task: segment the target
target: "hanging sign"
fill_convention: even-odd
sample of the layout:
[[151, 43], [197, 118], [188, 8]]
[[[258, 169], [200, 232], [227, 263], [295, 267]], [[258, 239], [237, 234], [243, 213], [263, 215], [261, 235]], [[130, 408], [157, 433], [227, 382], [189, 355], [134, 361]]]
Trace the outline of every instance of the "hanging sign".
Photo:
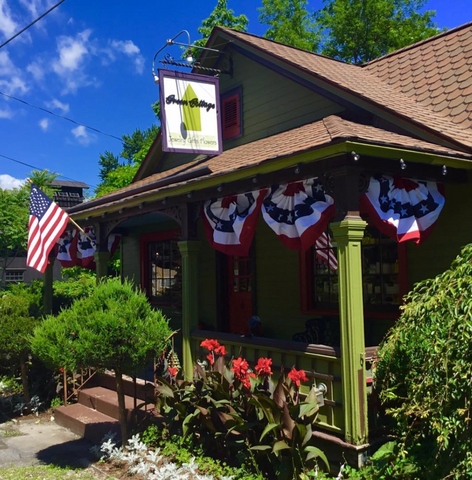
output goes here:
[[435, 182], [414, 180], [400, 177], [394, 177], [383, 175], [376, 175], [371, 178], [368, 190], [361, 199], [360, 207], [361, 212], [369, 215], [377, 228], [383, 233], [400, 242], [411, 240], [418, 244], [425, 240], [429, 235], [439, 216], [445, 203], [443, 185]]
[[160, 96], [162, 139], [163, 151], [213, 155], [222, 154], [222, 145], [219, 98], [219, 81], [216, 77], [165, 70], [159, 70], [160, 86]]

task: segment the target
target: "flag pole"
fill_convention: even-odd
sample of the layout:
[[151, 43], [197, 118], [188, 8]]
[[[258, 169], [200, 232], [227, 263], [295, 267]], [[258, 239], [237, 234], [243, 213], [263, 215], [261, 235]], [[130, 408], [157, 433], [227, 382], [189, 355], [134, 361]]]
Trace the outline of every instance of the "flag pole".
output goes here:
[[[69, 216], [69, 221], [73, 223], [92, 243], [93, 241], [83, 229]], [[27, 177], [26, 181], [33, 185], [33, 182], [28, 178]]]

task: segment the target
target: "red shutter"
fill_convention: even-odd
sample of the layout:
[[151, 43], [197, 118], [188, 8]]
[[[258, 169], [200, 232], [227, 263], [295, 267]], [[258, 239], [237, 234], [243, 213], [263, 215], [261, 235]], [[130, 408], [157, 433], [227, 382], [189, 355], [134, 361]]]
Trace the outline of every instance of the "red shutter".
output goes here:
[[240, 135], [241, 126], [240, 115], [240, 94], [236, 94], [231, 96], [224, 99], [222, 108], [223, 122], [223, 139], [229, 139]]

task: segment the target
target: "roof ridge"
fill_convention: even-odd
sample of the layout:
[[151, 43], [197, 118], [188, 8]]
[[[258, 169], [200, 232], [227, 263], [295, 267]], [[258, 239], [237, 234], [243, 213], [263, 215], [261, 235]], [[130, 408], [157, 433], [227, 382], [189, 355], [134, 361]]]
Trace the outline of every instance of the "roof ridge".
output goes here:
[[285, 44], [281, 42], [270, 39], [263, 36], [257, 35], [249, 32], [245, 32], [228, 27], [217, 26], [213, 28], [221, 30], [233, 32], [250, 36], [257, 38], [289, 48], [296, 50], [316, 56], [325, 59], [339, 63], [349, 66], [360, 67], [360, 65], [353, 64], [315, 52], [310, 51], [299, 47], [295, 47], [290, 45]]
[[363, 67], [369, 66], [375, 63], [391, 57], [402, 53], [409, 50], [413, 49], [442, 37], [447, 36], [460, 30], [468, 27], [472, 26], [472, 21], [471, 21], [464, 24], [442, 32], [427, 38], [414, 43], [391, 52], [385, 55], [372, 60], [358, 66]]

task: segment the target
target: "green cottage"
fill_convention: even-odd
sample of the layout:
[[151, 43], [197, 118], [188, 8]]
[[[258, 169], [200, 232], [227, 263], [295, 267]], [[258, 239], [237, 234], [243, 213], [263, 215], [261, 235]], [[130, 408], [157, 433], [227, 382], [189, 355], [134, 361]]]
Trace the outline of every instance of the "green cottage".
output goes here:
[[[169, 317], [173, 328], [180, 329], [179, 346], [185, 376], [192, 377], [194, 360], [202, 356], [199, 345], [206, 338], [217, 338], [234, 357], [243, 356], [253, 365], [258, 357], [271, 357], [275, 367], [305, 369], [311, 385], [325, 384], [326, 391], [315, 436], [332, 457], [343, 452], [352, 464], [360, 464], [362, 455], [375, 440], [379, 427], [376, 418], [377, 401], [372, 391], [372, 364], [379, 341], [398, 317], [403, 295], [418, 281], [445, 271], [462, 246], [472, 241], [471, 201], [472, 135], [472, 68], [468, 62], [472, 54], [472, 26], [467, 24], [363, 65], [352, 65], [227, 28], [215, 28], [206, 46], [224, 50], [231, 74], [220, 75], [220, 111], [225, 152], [216, 156], [162, 152], [161, 137], [157, 137], [131, 185], [115, 192], [69, 209], [72, 218], [83, 226], [94, 225], [97, 236], [97, 274], [105, 275], [109, 234], [122, 233], [121, 254], [122, 275], [138, 284], [147, 294], [151, 303]], [[318, 242], [306, 250], [288, 249], [259, 214], [250, 250], [244, 255], [227, 255], [211, 247], [206, 234], [201, 207], [211, 199], [225, 198], [315, 178], [335, 201], [334, 215], [323, 234], [330, 241], [323, 245]], [[405, 191], [435, 184], [447, 200], [425, 241], [418, 244], [387, 235], [370, 214], [361, 209], [361, 201], [375, 179], [390, 177]], [[223, 68], [225, 61], [203, 52], [200, 59], [202, 66]], [[190, 108], [184, 120], [187, 130], [202, 127]], [[248, 336], [248, 320], [256, 315], [262, 323], [254, 335]], [[320, 260], [334, 257], [336, 268]], [[188, 88], [184, 98], [194, 95]]]

